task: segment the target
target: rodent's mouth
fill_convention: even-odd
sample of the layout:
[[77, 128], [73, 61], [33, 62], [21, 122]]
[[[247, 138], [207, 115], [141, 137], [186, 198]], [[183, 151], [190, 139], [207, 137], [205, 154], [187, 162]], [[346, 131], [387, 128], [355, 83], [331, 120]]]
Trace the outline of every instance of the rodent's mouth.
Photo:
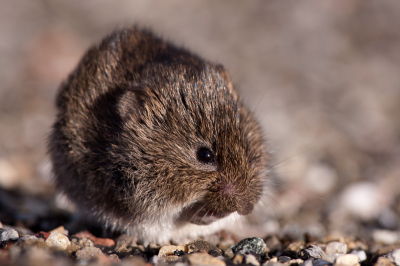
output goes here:
[[195, 224], [200, 225], [207, 225], [229, 215], [231, 213], [222, 213], [217, 211], [217, 210], [210, 208], [203, 202], [198, 202], [184, 209], [181, 214], [179, 218], [180, 221], [184, 221]]

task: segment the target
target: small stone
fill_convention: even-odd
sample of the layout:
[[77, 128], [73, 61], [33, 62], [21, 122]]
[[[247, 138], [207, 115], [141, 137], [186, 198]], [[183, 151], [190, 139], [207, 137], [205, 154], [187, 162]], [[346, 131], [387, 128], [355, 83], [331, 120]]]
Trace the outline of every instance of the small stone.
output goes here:
[[156, 265], [160, 263], [161, 260], [159, 256], [155, 255], [153, 256], [149, 259], [149, 263], [153, 264], [151, 265]]
[[234, 256], [234, 254], [231, 248], [229, 248], [225, 250], [224, 255], [229, 258], [232, 259]]
[[372, 236], [375, 242], [378, 242], [387, 245], [391, 245], [397, 243], [400, 239], [399, 233], [394, 231], [386, 230], [374, 230], [372, 234]]
[[376, 187], [376, 184], [371, 182], [357, 182], [359, 183], [354, 183], [348, 186], [344, 189], [339, 197], [340, 207], [344, 212], [349, 213], [356, 217], [366, 220], [377, 218], [381, 212], [382, 208], [380, 202], [380, 198], [381, 196], [379, 191]]
[[378, 256], [386, 255], [387, 254], [398, 249], [400, 249], [400, 243], [398, 244], [391, 245], [387, 246], [384, 246], [379, 248], [376, 253], [377, 253]]
[[188, 255], [188, 259], [191, 265], [219, 265], [224, 266], [226, 265], [225, 262], [206, 253], [193, 253]]
[[264, 266], [284, 266], [285, 264], [278, 262], [277, 258], [275, 257], [271, 259], [263, 264], [261, 265]]
[[98, 238], [93, 235], [90, 232], [86, 231], [82, 231], [84, 232], [80, 232], [73, 236], [75, 236], [79, 238], [85, 238], [89, 239], [94, 242], [92, 243], [95, 245], [106, 246], [108, 247], [113, 246], [115, 245], [115, 241], [111, 239], [105, 238]]
[[313, 259], [312, 258], [305, 261], [303, 262], [305, 263], [301, 266], [313, 266]]
[[245, 263], [247, 264], [256, 265], [256, 266], [260, 265], [259, 261], [257, 260], [255, 256], [251, 254], [247, 254], [245, 257]]
[[337, 257], [335, 262], [334, 265], [335, 266], [343, 265], [344, 266], [358, 266], [360, 265], [359, 261], [359, 257], [357, 255], [351, 254], [347, 254], [342, 256]]
[[188, 266], [188, 264], [186, 263], [181, 262], [177, 262], [173, 265], [176, 266]]
[[367, 258], [366, 252], [363, 250], [354, 250], [349, 254], [353, 254], [358, 256], [360, 260], [361, 261], [365, 261]]
[[287, 265], [301, 265], [305, 262], [303, 260], [299, 259], [292, 259], [286, 263], [284, 264]]
[[292, 251], [293, 251], [297, 253], [298, 252], [302, 249], [304, 249], [304, 243], [305, 245], [304, 241], [292, 241], [294, 242], [290, 243], [286, 249]]
[[321, 258], [323, 260], [330, 262], [330, 263], [334, 263], [337, 257], [342, 256], [342, 254], [338, 254], [336, 253], [332, 255], [328, 255], [324, 253]]
[[169, 246], [165, 246], [161, 247], [161, 248], [158, 254], [159, 257], [164, 257], [168, 255], [174, 255], [175, 251], [183, 251], [187, 253], [187, 246], [179, 245], [177, 246], [171, 245]]
[[321, 259], [316, 259], [315, 261], [314, 259], [313, 266], [321, 266], [332, 265], [332, 263], [328, 261]]
[[242, 264], [243, 260], [243, 256], [238, 254], [239, 255], [235, 255], [232, 261], [234, 264]]
[[138, 266], [145, 266], [149, 265], [147, 264], [146, 263], [142, 257], [133, 256], [129, 256], [129, 257], [122, 259], [121, 266], [133, 266], [131, 265]]
[[348, 248], [348, 250], [367, 250], [369, 249], [367, 244], [361, 241], [357, 240], [358, 241], [352, 241], [348, 243], [347, 242]]
[[388, 255], [384, 256], [397, 266], [400, 266], [400, 249], [396, 249], [398, 250], [395, 250], [387, 254]]
[[66, 252], [66, 253], [70, 255], [74, 253], [83, 248], [81, 245], [77, 244], [77, 242], [75, 238], [74, 240], [76, 241], [71, 241], [71, 244], [67, 247]]
[[268, 237], [265, 242], [270, 251], [273, 253], [277, 251], [282, 249], [282, 244], [279, 239], [275, 236], [270, 236], [272, 237]]
[[50, 236], [50, 233], [48, 232], [40, 231], [40, 232], [35, 234], [35, 235], [37, 238], [41, 238], [45, 240]]
[[113, 263], [120, 263], [121, 261], [117, 255], [115, 254], [111, 254], [110, 256], [109, 254], [110, 261]]
[[0, 239], [1, 243], [3, 241], [17, 240], [19, 237], [19, 235], [17, 231], [13, 229], [0, 229]]
[[120, 245], [116, 250], [117, 253], [125, 253], [129, 251], [125, 243], [124, 243]]
[[222, 250], [227, 250], [229, 247], [234, 245], [235, 243], [233, 239], [229, 238], [227, 239], [225, 239], [221, 241], [218, 245], [218, 247]]
[[76, 252], [76, 256], [78, 260], [88, 260], [99, 257], [100, 256], [104, 256], [103, 252], [98, 248], [96, 247], [86, 247]]
[[220, 256], [222, 255], [222, 251], [220, 249], [213, 245], [201, 239], [199, 239], [189, 243], [186, 245], [187, 253], [191, 253], [198, 252], [203, 250], [207, 252], [209, 254], [215, 257]]
[[247, 238], [242, 240], [235, 245], [231, 247], [231, 248], [235, 254], [243, 254], [241, 255], [250, 254], [261, 254], [265, 251], [266, 245], [262, 239], [255, 237], [251, 238]]
[[67, 248], [71, 243], [67, 236], [61, 234], [56, 231], [55, 231], [51, 233], [47, 239], [46, 238], [45, 245], [48, 247], [53, 248], [61, 250], [66, 250]]
[[68, 230], [65, 229], [64, 226], [60, 226], [50, 231], [49, 233], [51, 233], [55, 231], [56, 231], [61, 234], [68, 236], [68, 232], [69, 234]]
[[174, 262], [178, 260], [179, 260], [181, 253], [187, 253], [187, 246], [180, 245], [178, 246], [171, 245], [169, 246], [165, 246], [161, 247], [160, 252], [159, 250], [158, 256], [166, 261], [170, 262]]
[[292, 259], [290, 257], [286, 256], [280, 256], [278, 259], [279, 262], [284, 263], [288, 262]]
[[303, 260], [308, 260], [309, 258], [320, 259], [326, 253], [318, 246], [314, 245], [310, 245], [305, 249], [300, 250], [299, 255], [299, 257]]
[[331, 242], [327, 244], [325, 251], [326, 254], [329, 255], [339, 254], [343, 255], [347, 253], [347, 244], [340, 242]]
[[383, 257], [379, 257], [377, 261], [374, 265], [375, 266], [395, 266], [395, 264], [391, 262], [388, 258]]

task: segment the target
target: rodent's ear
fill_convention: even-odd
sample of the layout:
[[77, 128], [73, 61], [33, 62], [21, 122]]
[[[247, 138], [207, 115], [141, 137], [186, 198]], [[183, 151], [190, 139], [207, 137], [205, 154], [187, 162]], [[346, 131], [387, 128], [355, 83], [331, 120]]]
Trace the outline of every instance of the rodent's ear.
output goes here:
[[122, 119], [127, 119], [129, 118], [137, 120], [140, 118], [140, 113], [145, 103], [148, 93], [145, 87], [139, 85], [135, 85], [125, 90], [119, 97], [117, 104], [118, 111]]
[[227, 82], [227, 83], [231, 83], [230, 76], [228, 72], [227, 72], [223, 66], [224, 65], [219, 64], [215, 66], [217, 67], [216, 68], [219, 73]]
[[223, 66], [223, 65], [218, 64], [217, 66], [216, 64], [216, 68], [220, 75], [225, 79], [229, 90], [231, 90], [235, 95], [237, 98], [236, 92], [237, 91], [233, 90], [233, 85], [231, 81], [229, 73], [226, 70]]

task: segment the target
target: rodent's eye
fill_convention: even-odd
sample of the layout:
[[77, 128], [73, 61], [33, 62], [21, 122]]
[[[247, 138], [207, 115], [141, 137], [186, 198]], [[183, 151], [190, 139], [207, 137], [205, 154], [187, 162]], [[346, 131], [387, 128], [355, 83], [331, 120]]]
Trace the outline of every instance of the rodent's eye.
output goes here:
[[207, 148], [203, 147], [199, 148], [197, 155], [198, 160], [202, 162], [203, 163], [211, 163], [215, 160], [213, 152]]

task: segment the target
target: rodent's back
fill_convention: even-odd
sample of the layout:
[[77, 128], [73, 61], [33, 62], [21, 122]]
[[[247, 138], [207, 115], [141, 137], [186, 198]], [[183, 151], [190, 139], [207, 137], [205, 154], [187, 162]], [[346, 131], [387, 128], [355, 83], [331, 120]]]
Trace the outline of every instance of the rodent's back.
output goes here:
[[[57, 99], [58, 115], [50, 137], [49, 146], [56, 186], [83, 209], [89, 211], [102, 220], [119, 228], [133, 228], [133, 234], [142, 237], [151, 236], [141, 231], [161, 227], [163, 231], [176, 229], [188, 224], [209, 224], [215, 219], [222, 219], [232, 213], [248, 214], [259, 199], [262, 189], [262, 173], [265, 168], [266, 158], [262, 135], [259, 126], [249, 111], [244, 107], [230, 81], [227, 73], [222, 66], [211, 64], [184, 50], [162, 41], [147, 31], [128, 28], [116, 32], [105, 39], [100, 45], [89, 50], [76, 69], [62, 86]], [[205, 219], [195, 219], [203, 210]], [[157, 236], [150, 235], [157, 240]]]

